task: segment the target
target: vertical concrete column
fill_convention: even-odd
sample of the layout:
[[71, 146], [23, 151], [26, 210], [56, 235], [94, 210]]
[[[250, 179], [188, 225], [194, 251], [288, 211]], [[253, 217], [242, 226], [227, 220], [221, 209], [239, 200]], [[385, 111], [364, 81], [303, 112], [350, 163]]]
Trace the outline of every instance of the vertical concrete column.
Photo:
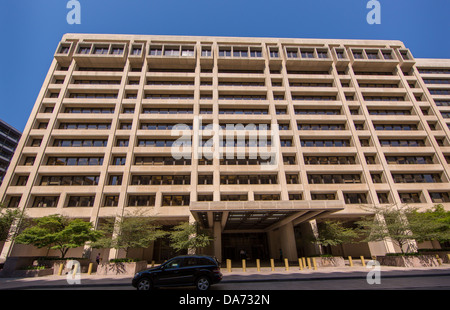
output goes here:
[[221, 222], [215, 221], [214, 222], [213, 232], [214, 234], [214, 255], [219, 262], [223, 261], [222, 260], [222, 239], [221, 241], [222, 229]]
[[280, 230], [276, 229], [278, 230], [272, 230], [267, 232], [268, 243], [269, 249], [269, 254], [270, 258], [278, 258], [279, 256], [279, 251], [278, 232]]
[[280, 228], [280, 244], [282, 252], [283, 258], [283, 259], [286, 258], [291, 261], [297, 261], [298, 259], [296, 244], [293, 223], [291, 222], [281, 227]]

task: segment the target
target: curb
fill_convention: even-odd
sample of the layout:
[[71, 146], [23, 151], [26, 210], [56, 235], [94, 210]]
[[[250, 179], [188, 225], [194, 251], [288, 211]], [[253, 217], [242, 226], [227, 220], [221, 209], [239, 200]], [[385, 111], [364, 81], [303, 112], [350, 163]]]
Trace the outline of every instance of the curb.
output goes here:
[[[219, 283], [225, 283], [229, 284], [236, 283], [253, 283], [276, 282], [294, 282], [317, 281], [347, 280], [362, 279], [366, 279], [368, 273], [364, 272], [357, 272], [361, 274], [349, 275], [319, 276], [317, 275], [313, 276], [309, 275], [305, 277], [292, 277], [292, 275], [284, 275], [273, 278], [266, 275], [253, 274], [242, 276], [244, 275], [228, 275]], [[385, 274], [390, 272], [388, 271], [382, 272], [382, 278], [388, 279], [389, 278], [420, 278], [435, 277], [450, 276], [450, 271], [446, 270], [444, 273], [434, 272], [430, 273], [426, 271], [422, 272], [414, 272], [412, 273], [405, 271], [401, 274]], [[0, 291], [17, 290], [44, 289], [70, 288], [72, 286], [64, 282], [64, 284], [54, 284], [28, 285], [4, 288], [0, 288]], [[114, 283], [110, 282], [102, 283], [102, 279], [98, 279], [98, 283], [78, 284], [73, 286], [78, 288], [103, 287], [131, 287], [131, 279], [127, 278], [125, 283], [123, 279], [118, 283]], [[236, 279], [226, 279], [226, 277], [240, 277]], [[263, 278], [253, 278], [252, 275], [256, 275]], [[96, 281], [96, 279], [92, 279], [89, 281]]]

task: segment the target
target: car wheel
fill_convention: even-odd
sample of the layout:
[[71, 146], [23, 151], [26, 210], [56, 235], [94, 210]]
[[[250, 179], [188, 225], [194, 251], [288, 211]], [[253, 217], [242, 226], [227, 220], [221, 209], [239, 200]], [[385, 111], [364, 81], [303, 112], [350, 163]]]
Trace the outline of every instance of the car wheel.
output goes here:
[[137, 290], [150, 290], [152, 286], [151, 280], [147, 278], [142, 278], [137, 284]]
[[200, 276], [196, 281], [196, 286], [198, 290], [204, 291], [209, 289], [211, 284], [209, 278], [205, 276]]

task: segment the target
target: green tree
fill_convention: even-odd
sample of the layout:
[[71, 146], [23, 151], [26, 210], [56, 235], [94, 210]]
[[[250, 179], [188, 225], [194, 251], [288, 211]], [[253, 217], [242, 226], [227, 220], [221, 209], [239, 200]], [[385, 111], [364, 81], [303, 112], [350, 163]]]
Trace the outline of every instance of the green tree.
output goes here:
[[328, 220], [318, 224], [318, 235], [314, 241], [318, 244], [325, 247], [341, 245], [341, 244], [354, 242], [359, 236], [358, 232], [354, 229], [350, 227], [346, 227], [343, 223], [339, 221], [334, 221]]
[[420, 212], [417, 210], [408, 215], [408, 221], [415, 238], [417, 242], [430, 241], [435, 240], [439, 242], [445, 242], [450, 241], [450, 211], [445, 211], [444, 207], [440, 203], [432, 208], [427, 210], [423, 212]]
[[[404, 247], [412, 240], [419, 242], [434, 240], [442, 242], [450, 240], [450, 213], [444, 210], [443, 206], [436, 206], [432, 209], [421, 212], [416, 208], [406, 205], [400, 207], [396, 205], [381, 207], [371, 207], [372, 213], [376, 216], [371, 218], [366, 218], [356, 223], [361, 227], [361, 232], [366, 236], [365, 241], [380, 241], [389, 238], [400, 248], [402, 253], [404, 253]], [[407, 247], [407, 253], [411, 247]]]
[[101, 232], [94, 230], [91, 222], [86, 222], [80, 219], [70, 219], [61, 215], [52, 215], [34, 219], [32, 226], [25, 229], [15, 237], [15, 241], [18, 243], [36, 246], [38, 248], [47, 248], [57, 250], [59, 250], [61, 254], [61, 258], [64, 258], [70, 248], [76, 248], [82, 246], [86, 243], [95, 241], [102, 236]]
[[[364, 241], [368, 242], [379, 241], [389, 239], [399, 247], [402, 253], [404, 253], [404, 247], [416, 238], [411, 230], [411, 226], [415, 224], [408, 221], [408, 218], [413, 219], [416, 209], [407, 205], [403, 206], [399, 206], [395, 205], [367, 207], [363, 207], [373, 215], [356, 222], [361, 232], [365, 237]], [[410, 247], [407, 247], [407, 252], [410, 252]]]
[[11, 229], [13, 224], [19, 224], [21, 220], [23, 217], [23, 213], [18, 209], [12, 209], [4, 207], [0, 205], [0, 241], [9, 241]]
[[105, 236], [90, 245], [94, 248], [111, 248], [124, 250], [127, 256], [129, 248], [147, 248], [157, 239], [164, 237], [167, 234], [161, 228], [161, 226], [155, 224], [154, 219], [147, 217], [141, 215], [143, 214], [135, 214], [131, 216], [122, 216], [116, 219], [107, 219], [100, 229], [104, 234]]
[[174, 229], [169, 234], [171, 242], [171, 246], [174, 250], [178, 251], [183, 250], [191, 250], [196, 252], [197, 249], [206, 247], [210, 244], [213, 239], [209, 237], [206, 233], [201, 232], [197, 223], [184, 222], [172, 228]]

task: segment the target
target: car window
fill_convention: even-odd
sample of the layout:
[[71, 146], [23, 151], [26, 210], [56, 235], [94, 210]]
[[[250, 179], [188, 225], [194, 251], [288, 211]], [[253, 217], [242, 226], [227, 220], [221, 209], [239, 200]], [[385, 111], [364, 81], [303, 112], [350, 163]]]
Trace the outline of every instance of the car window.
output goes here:
[[197, 263], [197, 264], [202, 265], [214, 265], [214, 262], [212, 260], [205, 258], [198, 258]]
[[180, 268], [181, 266], [181, 264], [183, 260], [181, 258], [179, 259], [175, 259], [171, 261], [166, 264], [165, 269], [169, 269]]
[[190, 266], [194, 266], [198, 265], [198, 263], [197, 259], [193, 257], [188, 257], [190, 258], [185, 258], [184, 260], [184, 264], [182, 264], [186, 267]]

